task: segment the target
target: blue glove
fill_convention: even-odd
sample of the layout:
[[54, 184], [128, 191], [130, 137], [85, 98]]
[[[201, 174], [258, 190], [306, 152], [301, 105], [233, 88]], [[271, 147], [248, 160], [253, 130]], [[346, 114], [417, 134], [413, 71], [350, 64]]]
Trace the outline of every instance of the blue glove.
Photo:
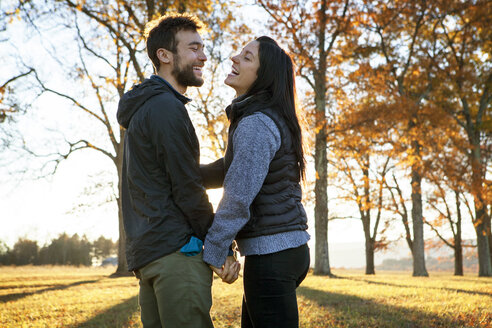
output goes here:
[[186, 256], [193, 256], [197, 255], [202, 251], [203, 247], [203, 242], [199, 239], [193, 236], [192, 235], [189, 242], [182, 247], [180, 251]]

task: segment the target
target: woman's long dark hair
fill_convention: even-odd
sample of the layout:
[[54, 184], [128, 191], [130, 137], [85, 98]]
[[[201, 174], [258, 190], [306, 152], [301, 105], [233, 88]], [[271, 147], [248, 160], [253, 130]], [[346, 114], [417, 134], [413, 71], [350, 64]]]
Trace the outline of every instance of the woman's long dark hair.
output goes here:
[[288, 127], [292, 134], [294, 147], [300, 171], [300, 175], [303, 180], [305, 179], [305, 161], [302, 140], [302, 134], [296, 110], [296, 103], [295, 84], [293, 63], [291, 57], [278, 45], [276, 41], [266, 36], [261, 36], [255, 40], [259, 43], [259, 57], [260, 65], [257, 72], [257, 78], [245, 95], [248, 96], [267, 91], [270, 97], [269, 105], [279, 112], [284, 119]]

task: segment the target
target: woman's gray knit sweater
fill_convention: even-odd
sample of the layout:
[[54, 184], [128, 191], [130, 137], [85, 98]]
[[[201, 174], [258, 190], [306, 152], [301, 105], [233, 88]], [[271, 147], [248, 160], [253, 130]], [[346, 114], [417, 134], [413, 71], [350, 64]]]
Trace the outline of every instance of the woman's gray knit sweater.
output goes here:
[[[268, 172], [270, 163], [281, 145], [281, 138], [279, 130], [271, 118], [259, 112], [242, 119], [235, 130], [233, 137], [234, 148], [233, 159], [225, 177], [223, 197], [219, 204], [213, 223], [206, 236], [204, 248], [203, 261], [217, 267], [221, 267], [224, 263], [227, 256], [229, 247], [237, 234], [250, 218], [250, 206], [261, 188]], [[288, 232], [236, 240], [240, 252], [242, 256], [268, 254], [303, 245], [311, 238], [306, 231], [297, 230]]]

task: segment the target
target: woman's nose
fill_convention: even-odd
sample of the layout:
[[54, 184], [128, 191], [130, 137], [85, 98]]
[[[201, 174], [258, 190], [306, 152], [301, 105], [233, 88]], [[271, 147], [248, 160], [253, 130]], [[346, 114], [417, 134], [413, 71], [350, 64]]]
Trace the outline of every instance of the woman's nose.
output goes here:
[[235, 55], [237, 56], [233, 56], [229, 59], [232, 59], [230, 60], [234, 62], [232, 63], [237, 63], [238, 62], [237, 57], [239, 56]]

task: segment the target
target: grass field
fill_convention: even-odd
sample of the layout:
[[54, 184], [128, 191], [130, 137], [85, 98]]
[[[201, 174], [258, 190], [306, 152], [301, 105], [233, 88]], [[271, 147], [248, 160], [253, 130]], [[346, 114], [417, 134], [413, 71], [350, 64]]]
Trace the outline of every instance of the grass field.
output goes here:
[[[492, 327], [492, 278], [479, 278], [475, 276], [454, 277], [450, 274], [434, 273], [428, 278], [414, 278], [408, 273], [379, 272], [376, 276], [367, 276], [357, 271], [333, 270], [337, 278], [331, 278], [309, 275], [298, 290], [298, 298], [300, 317], [300, 326], [309, 328], [334, 327]], [[139, 318], [137, 281], [134, 277], [109, 278], [115, 268], [35, 267], [0, 267], [0, 327], [95, 327], [99, 328], [142, 327]], [[242, 293], [242, 283], [239, 279], [234, 285], [228, 285], [215, 278], [213, 290], [214, 302], [212, 312], [215, 328], [240, 327], [240, 308]]]

